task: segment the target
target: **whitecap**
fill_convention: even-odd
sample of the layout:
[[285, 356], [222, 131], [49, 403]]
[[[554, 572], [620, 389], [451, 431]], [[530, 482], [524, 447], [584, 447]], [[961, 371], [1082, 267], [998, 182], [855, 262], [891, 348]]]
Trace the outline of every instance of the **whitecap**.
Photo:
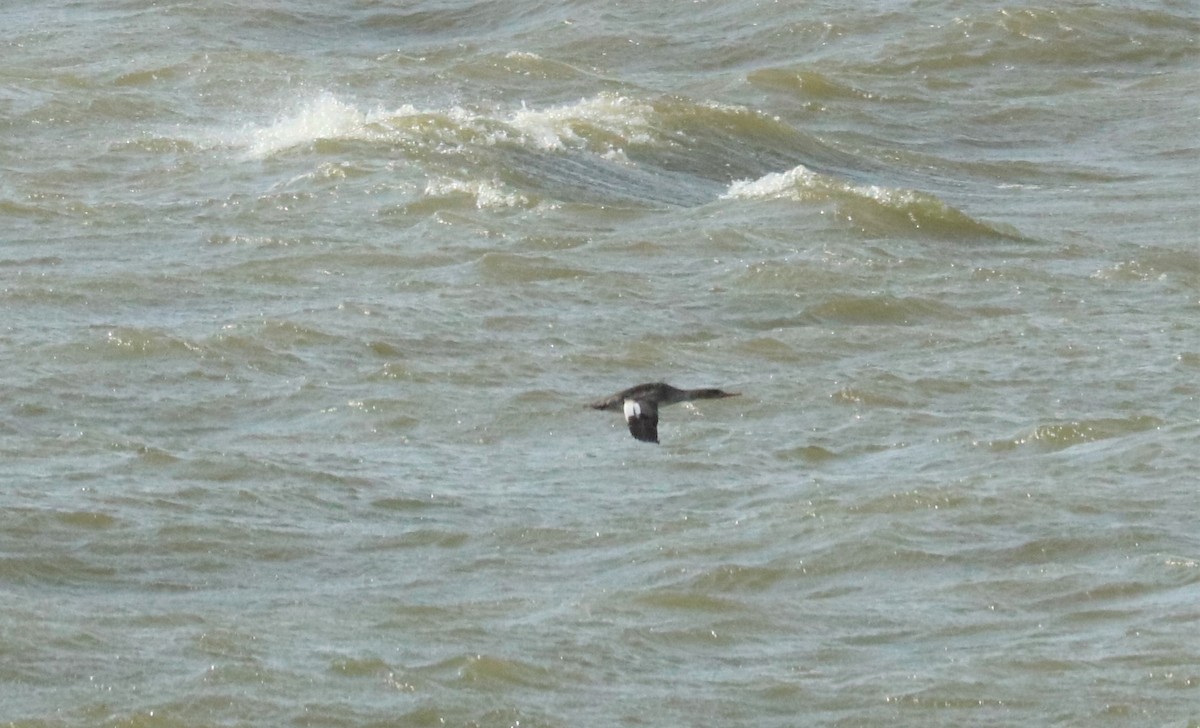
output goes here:
[[247, 141], [248, 153], [255, 158], [264, 158], [283, 150], [325, 139], [353, 138], [363, 136], [368, 116], [352, 105], [342, 101], [332, 94], [325, 92], [298, 109], [295, 113], [280, 119], [267, 126], [250, 130]]
[[623, 143], [648, 143], [651, 139], [651, 120], [655, 111], [650, 105], [616, 94], [606, 92], [571, 103], [539, 109], [530, 109], [524, 106], [507, 120], [507, 124], [532, 146], [545, 151], [555, 151], [570, 147], [587, 146], [587, 141], [579, 132], [585, 126], [617, 138]]
[[523, 207], [530, 204], [528, 198], [522, 195], [507, 191], [499, 181], [480, 180], [468, 181], [449, 179], [437, 179], [428, 181], [424, 193], [427, 197], [442, 197], [456, 195], [465, 195], [474, 198], [476, 207], [481, 209], [490, 208]]

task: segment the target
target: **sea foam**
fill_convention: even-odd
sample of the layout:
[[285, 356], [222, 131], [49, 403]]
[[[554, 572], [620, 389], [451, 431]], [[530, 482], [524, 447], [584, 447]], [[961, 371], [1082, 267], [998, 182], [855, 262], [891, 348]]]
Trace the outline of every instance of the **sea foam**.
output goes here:
[[255, 158], [264, 158], [283, 150], [325, 139], [333, 139], [364, 136], [366, 129], [368, 114], [326, 92], [298, 109], [295, 113], [280, 119], [267, 126], [249, 130], [246, 141], [248, 154]]
[[764, 200], [781, 199], [802, 202], [831, 202], [837, 205], [843, 217], [869, 234], [888, 234], [906, 229], [919, 230], [926, 235], [957, 238], [997, 237], [1018, 239], [1022, 237], [1019, 232], [1006, 226], [982, 222], [951, 206], [935, 195], [915, 190], [874, 185], [856, 185], [833, 176], [816, 172], [801, 164], [785, 172], [769, 173], [756, 179], [733, 181], [720, 198], [728, 200]]

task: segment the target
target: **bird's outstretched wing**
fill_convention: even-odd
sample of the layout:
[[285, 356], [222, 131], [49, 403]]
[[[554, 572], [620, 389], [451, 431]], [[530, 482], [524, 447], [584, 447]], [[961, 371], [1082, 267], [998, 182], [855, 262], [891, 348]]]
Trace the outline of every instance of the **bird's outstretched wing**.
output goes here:
[[658, 421], [657, 407], [652, 401], [628, 399], [624, 401], [623, 411], [630, 431], [635, 439], [643, 442], [658, 443], [657, 427]]

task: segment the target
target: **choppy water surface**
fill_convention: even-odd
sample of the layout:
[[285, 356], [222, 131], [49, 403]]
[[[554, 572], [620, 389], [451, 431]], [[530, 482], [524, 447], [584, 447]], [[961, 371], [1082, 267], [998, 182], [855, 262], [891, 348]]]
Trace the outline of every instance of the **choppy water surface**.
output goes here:
[[[0, 57], [0, 373], [0, 719], [20, 726], [399, 725], [1200, 725], [1200, 454], [1200, 265], [1195, 170], [1200, 168], [1200, 15], [1189, 2], [998, 7], [985, 3], [345, 3], [197, 4], [132, 2], [4, 9]], [[739, 390], [743, 397], [664, 410], [658, 447], [635, 443], [616, 414], [586, 410], [585, 402], [644, 380]]]

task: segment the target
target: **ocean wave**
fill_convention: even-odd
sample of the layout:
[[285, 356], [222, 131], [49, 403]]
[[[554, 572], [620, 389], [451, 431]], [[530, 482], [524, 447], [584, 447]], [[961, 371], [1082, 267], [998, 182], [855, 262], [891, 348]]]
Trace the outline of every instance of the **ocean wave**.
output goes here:
[[424, 195], [428, 198], [442, 198], [464, 196], [472, 201], [477, 208], [528, 207], [531, 200], [525, 195], [507, 190], [502, 182], [495, 180], [461, 180], [440, 178], [429, 181], [424, 190]]
[[745, 106], [713, 103], [672, 96], [645, 99], [605, 90], [589, 97], [538, 108], [469, 108], [458, 105], [423, 110], [408, 104], [391, 109], [367, 109], [325, 91], [269, 124], [232, 134], [230, 141], [253, 160], [298, 152], [335, 156], [345, 143], [377, 144], [379, 160], [418, 178], [405, 192], [417, 198], [403, 204], [406, 209], [423, 210], [426, 202], [455, 204], [457, 198], [479, 209], [526, 208], [548, 203], [700, 205], [716, 200], [780, 199], [834, 203], [843, 220], [868, 235], [919, 234], [948, 238], [1020, 238], [1016, 231], [977, 220], [929, 193], [895, 187], [851, 183], [826, 169], [860, 170], [871, 163], [832, 149], [776, 117]]
[[785, 172], [772, 172], [755, 179], [733, 181], [721, 198], [728, 200], [791, 200], [801, 202], [833, 203], [846, 221], [857, 226], [864, 234], [875, 235], [914, 233], [947, 238], [1022, 238], [1018, 232], [1007, 227], [979, 221], [949, 205], [934, 195], [914, 190], [871, 185], [857, 185], [830, 175], [817, 173], [801, 164]]
[[536, 148], [549, 151], [567, 148], [589, 148], [594, 151], [612, 152], [631, 144], [647, 144], [652, 142], [651, 121], [655, 114], [651, 105], [618, 94], [605, 92], [576, 102], [535, 110], [524, 108], [507, 117], [506, 122], [521, 138]]
[[1094, 68], [1108, 64], [1119, 65], [1125, 69], [1140, 64], [1154, 65], [1172, 62], [1194, 51], [1194, 40], [1200, 24], [1188, 14], [1119, 6], [1082, 5], [1075, 7], [1047, 8], [1006, 8], [956, 16], [948, 22], [934, 23], [895, 46], [899, 52], [883, 56], [871, 67], [890, 74], [900, 71], [962, 70], [976, 68], [1008, 68], [1042, 63], [1057, 68], [1072, 66]]
[[443, 145], [488, 147], [509, 141], [541, 151], [587, 149], [603, 153], [612, 152], [627, 144], [648, 143], [651, 139], [648, 132], [653, 111], [649, 105], [621, 95], [607, 92], [569, 103], [534, 109], [524, 105], [510, 112], [501, 109], [479, 110], [456, 106], [440, 109], [422, 109], [406, 104], [390, 110], [381, 109], [365, 110], [326, 91], [303, 103], [268, 124], [251, 127], [225, 136], [226, 143], [244, 148], [250, 157], [261, 159], [294, 148], [331, 140], [393, 143], [416, 142], [436, 147]]
[[232, 140], [245, 146], [249, 157], [260, 159], [268, 157], [284, 150], [326, 139], [354, 139], [373, 138], [368, 129], [370, 116], [352, 105], [342, 101], [327, 91], [301, 107], [293, 113], [266, 126], [249, 129], [243, 139]]
[[1048, 451], [1058, 451], [1082, 444], [1122, 437], [1163, 427], [1164, 421], [1149, 415], [1133, 415], [1135, 416], [1085, 419], [1041, 423], [1014, 436], [985, 443], [994, 451], [1009, 451], [1024, 447], [1033, 447]]

